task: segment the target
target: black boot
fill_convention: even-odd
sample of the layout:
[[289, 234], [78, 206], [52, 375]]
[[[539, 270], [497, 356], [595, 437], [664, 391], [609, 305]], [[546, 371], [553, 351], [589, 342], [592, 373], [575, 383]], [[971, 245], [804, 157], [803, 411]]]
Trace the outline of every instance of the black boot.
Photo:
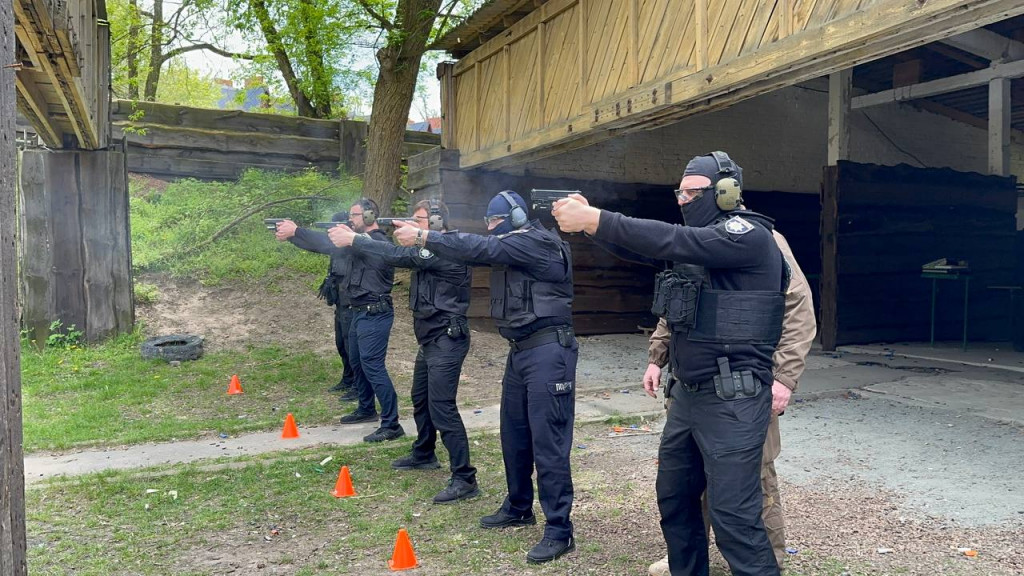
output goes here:
[[565, 554], [575, 550], [575, 543], [572, 537], [566, 540], [558, 540], [545, 537], [527, 553], [527, 561], [534, 564], [552, 561]]
[[367, 422], [375, 422], [379, 417], [376, 412], [364, 412], [357, 410], [340, 418], [340, 424], [355, 424]]
[[427, 459], [418, 459], [411, 454], [400, 458], [392, 462], [391, 467], [397, 470], [408, 470], [417, 469], [421, 470], [432, 469], [436, 469], [440, 468], [440, 464], [437, 460], [436, 456], [432, 455]]
[[476, 483], [477, 482], [470, 483], [458, 478], [451, 478], [447, 487], [437, 494], [433, 499], [434, 504], [447, 504], [456, 502], [456, 501], [475, 497], [481, 494]]
[[387, 441], [399, 438], [406, 434], [401, 426], [396, 426], [392, 428], [387, 428], [381, 427], [371, 434], [364, 437], [364, 442], [373, 443]]
[[481, 528], [500, 528], [512, 526], [524, 526], [536, 524], [536, 518], [532, 511], [524, 515], [515, 515], [507, 513], [501, 508], [496, 513], [491, 515], [482, 517], [480, 521]]

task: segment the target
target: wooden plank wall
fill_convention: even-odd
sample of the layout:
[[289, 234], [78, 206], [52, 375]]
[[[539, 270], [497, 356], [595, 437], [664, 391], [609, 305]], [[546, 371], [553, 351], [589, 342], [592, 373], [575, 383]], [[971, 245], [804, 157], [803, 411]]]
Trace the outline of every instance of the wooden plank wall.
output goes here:
[[461, 166], [498, 168], [526, 162], [637, 130], [654, 128], [705, 110], [717, 108], [963, 31], [1024, 13], [1024, 5], [1010, 0], [931, 1], [926, 4], [911, 0], [549, 0], [444, 70], [443, 107], [455, 109], [444, 120], [449, 147], [461, 150]]
[[[969, 301], [968, 338], [974, 340], [1003, 340], [1009, 338], [1009, 295], [991, 290], [989, 286], [1014, 284], [1017, 197], [1014, 179], [937, 169], [920, 169], [904, 165], [889, 167], [840, 162], [834, 191], [826, 191], [825, 199], [834, 194], [834, 218], [823, 209], [823, 218], [830, 217], [835, 223], [822, 229], [834, 229], [834, 252], [824, 251], [825, 273], [835, 277], [835, 344], [929, 340], [931, 281], [920, 277], [922, 264], [943, 257], [968, 260], [971, 270]], [[938, 281], [936, 340], [959, 340], [962, 335], [964, 283], [960, 281]]]
[[[0, 66], [0, 575], [23, 576], [27, 574], [24, 476], [22, 419], [20, 351], [16, 280], [17, 258], [15, 224], [16, 167], [15, 160], [15, 72], [11, 66]], [[10, 55], [14, 53], [14, 16], [10, 2], [2, 2], [0, 6], [0, 54]]]
[[97, 341], [131, 330], [134, 322], [128, 217], [128, 200], [123, 153], [102, 151], [62, 152], [28, 150], [20, 153], [20, 244], [23, 261], [20, 284], [24, 303], [21, 323], [38, 339], [46, 339], [51, 321], [60, 320], [66, 328], [73, 324], [90, 341]]
[[[114, 139], [127, 138], [129, 171], [149, 174], [160, 177], [189, 177], [214, 180], [238, 178], [249, 167], [268, 170], [293, 171], [311, 168], [335, 173], [342, 166], [347, 174], [360, 174], [364, 171], [367, 124], [363, 122], [312, 119], [300, 117], [252, 113], [233, 110], [202, 109], [144, 102], [116, 101], [113, 106]], [[439, 145], [440, 137], [436, 134], [407, 131], [403, 157], [423, 152]]]

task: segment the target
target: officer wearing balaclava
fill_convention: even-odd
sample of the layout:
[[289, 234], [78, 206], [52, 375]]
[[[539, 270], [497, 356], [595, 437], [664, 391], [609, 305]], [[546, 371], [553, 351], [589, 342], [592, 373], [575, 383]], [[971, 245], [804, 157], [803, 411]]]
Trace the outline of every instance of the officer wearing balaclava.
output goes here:
[[718, 152], [693, 158], [686, 167], [676, 196], [686, 225], [633, 218], [589, 206], [583, 197], [558, 201], [552, 212], [564, 232], [584, 231], [600, 242], [612, 244], [639, 257], [701, 267], [699, 274], [673, 284], [665, 299], [671, 335], [670, 366], [679, 383], [673, 389], [660, 449], [656, 490], [672, 575], [705, 575], [709, 573], [708, 543], [699, 499], [706, 488], [717, 545], [736, 576], [774, 576], [780, 573], [761, 518], [762, 504], [760, 473], [763, 446], [770, 418], [773, 352], [781, 332], [787, 275], [783, 257], [772, 235], [772, 220], [751, 212], [730, 213], [739, 206], [741, 170], [726, 154]]
[[395, 238], [401, 245], [426, 247], [439, 257], [465, 261], [471, 264], [490, 266], [490, 310], [501, 335], [508, 340], [510, 347], [503, 380], [500, 416], [501, 441], [509, 494], [499, 510], [479, 521], [484, 529], [536, 524], [532, 475], [536, 468], [540, 504], [547, 521], [542, 539], [527, 554], [528, 563], [548, 562], [575, 549], [573, 526], [569, 518], [574, 495], [569, 460], [573, 434], [575, 385], [578, 345], [572, 330], [571, 306], [573, 293], [570, 246], [555, 232], [545, 229], [537, 220], [529, 220], [527, 206], [517, 192], [506, 190], [495, 195], [489, 203], [485, 219], [490, 235], [418, 230], [410, 226], [396, 230]]

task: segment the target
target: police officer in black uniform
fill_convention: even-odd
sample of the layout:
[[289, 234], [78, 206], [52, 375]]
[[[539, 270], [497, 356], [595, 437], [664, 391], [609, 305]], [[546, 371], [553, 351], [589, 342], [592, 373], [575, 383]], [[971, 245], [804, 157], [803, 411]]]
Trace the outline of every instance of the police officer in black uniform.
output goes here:
[[569, 518], [573, 499], [570, 460], [575, 409], [574, 400], [578, 345], [572, 330], [571, 305], [573, 294], [570, 249], [557, 234], [528, 219], [526, 204], [516, 192], [502, 191], [489, 202], [486, 219], [490, 236], [450, 232], [425, 231], [406, 226], [395, 231], [395, 238], [404, 246], [425, 247], [438, 256], [454, 258], [473, 264], [490, 265], [491, 314], [510, 347], [503, 382], [500, 419], [501, 441], [509, 494], [497, 513], [481, 518], [481, 527], [494, 528], [534, 524], [532, 472], [536, 466], [540, 502], [547, 520], [543, 539], [526, 554], [529, 563], [547, 562], [575, 549], [573, 526]]
[[[332, 392], [342, 392], [342, 401], [352, 401], [359, 398], [355, 386], [355, 377], [349, 360], [346, 341], [351, 320], [351, 316], [346, 295], [340, 288], [341, 282], [348, 273], [350, 262], [329, 240], [326, 234], [309, 229], [299, 227], [292, 221], [287, 219], [277, 225], [276, 237], [281, 241], [288, 241], [297, 247], [308, 251], [330, 255], [328, 273], [320, 287], [319, 296], [334, 308], [334, 328], [336, 348], [343, 363], [342, 379], [328, 390]], [[337, 212], [332, 217], [332, 221], [343, 222], [348, 220], [348, 212]]]
[[[470, 269], [465, 263], [436, 256], [427, 248], [403, 247], [356, 234], [347, 228], [338, 227], [330, 231], [331, 241], [338, 247], [350, 246], [356, 252], [376, 255], [392, 266], [412, 269], [409, 307], [413, 311], [415, 335], [420, 346], [415, 362], [411, 393], [418, 436], [409, 455], [398, 459], [391, 466], [397, 470], [440, 468], [435, 452], [437, 433], [441, 432], [441, 439], [449, 453], [452, 476], [447, 487], [434, 497], [434, 502], [442, 504], [477, 496], [476, 469], [470, 465], [468, 438], [456, 402], [460, 372], [470, 346], [470, 336], [466, 315], [469, 306], [471, 277]], [[413, 214], [416, 224], [407, 224], [419, 230], [447, 231], [448, 209], [441, 201], [432, 199], [419, 202], [414, 207]], [[396, 226], [406, 225], [396, 221]]]
[[701, 511], [700, 495], [706, 488], [717, 545], [736, 576], [776, 576], [780, 572], [761, 519], [762, 503], [760, 472], [763, 446], [770, 418], [773, 353], [781, 332], [788, 275], [784, 259], [772, 236], [772, 220], [752, 212], [738, 212], [741, 171], [726, 154], [718, 152], [689, 161], [677, 194], [685, 226], [632, 218], [587, 206], [583, 197], [558, 201], [552, 211], [562, 231], [584, 232], [644, 257], [704, 267], [696, 272], [690, 266], [660, 278], [658, 300], [673, 332], [670, 344], [672, 372], [679, 381], [668, 393], [672, 399], [659, 452], [657, 487], [662, 529], [668, 548], [671, 575], [705, 576], [709, 573], [708, 544]]
[[[375, 395], [381, 406], [379, 429], [363, 438], [367, 442], [379, 442], [399, 438], [405, 434], [398, 421], [396, 393], [385, 363], [391, 328], [394, 318], [391, 294], [394, 278], [394, 267], [376, 254], [355, 251], [350, 248], [338, 248], [351, 259], [351, 271], [341, 285], [348, 298], [352, 317], [348, 341], [349, 356], [352, 362], [359, 398], [359, 406], [355, 411], [341, 418], [342, 425], [375, 421], [377, 417], [374, 400]], [[374, 240], [387, 241], [387, 235], [379, 229], [376, 219], [380, 209], [372, 199], [363, 198], [351, 207], [349, 214], [351, 228], [354, 232], [367, 235]]]

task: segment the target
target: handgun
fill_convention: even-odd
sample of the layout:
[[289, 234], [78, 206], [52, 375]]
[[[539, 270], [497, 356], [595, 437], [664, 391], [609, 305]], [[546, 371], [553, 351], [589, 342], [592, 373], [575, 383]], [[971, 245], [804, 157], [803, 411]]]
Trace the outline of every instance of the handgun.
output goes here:
[[416, 224], [416, 219], [412, 217], [381, 217], [376, 219], [379, 226], [383, 227], [394, 226], [394, 221], [399, 221], [411, 223]]
[[277, 226], [278, 223], [283, 222], [288, 219], [282, 218], [264, 218], [263, 220], [265, 227], [269, 230], [276, 232]]
[[320, 229], [329, 230], [341, 224], [348, 225], [348, 221], [332, 221], [328, 222], [314, 222], [313, 226]]
[[533, 210], [544, 209], [549, 211], [553, 208], [553, 204], [558, 200], [565, 198], [572, 194], [579, 194], [580, 190], [544, 189], [531, 189], [531, 206]]

